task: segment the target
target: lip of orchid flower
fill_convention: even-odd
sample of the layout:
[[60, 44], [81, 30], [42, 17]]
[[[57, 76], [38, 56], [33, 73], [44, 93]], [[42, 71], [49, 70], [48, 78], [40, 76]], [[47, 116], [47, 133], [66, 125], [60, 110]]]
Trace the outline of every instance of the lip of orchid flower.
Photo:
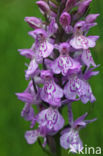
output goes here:
[[57, 108], [55, 108], [49, 107], [49, 108], [42, 111], [38, 114], [37, 119], [38, 124], [39, 122], [40, 127], [44, 126], [45, 124], [45, 128], [49, 130], [51, 134], [51, 130], [52, 132], [56, 132], [60, 130], [64, 125], [64, 120], [62, 116], [59, 112]]
[[25, 136], [25, 138], [28, 143], [29, 144], [33, 144], [38, 140], [36, 139], [40, 136], [40, 132], [37, 130], [28, 130], [30, 131], [26, 131]]
[[41, 71], [42, 75], [43, 79], [44, 77], [44, 85], [41, 91], [41, 99], [46, 102], [50, 104], [52, 106], [56, 107], [60, 107], [61, 105], [61, 99], [63, 96], [63, 90], [60, 86], [55, 83], [53, 76], [51, 76], [51, 72], [47, 70], [48, 71], [44, 70], [46, 71], [43, 71], [43, 74]]
[[75, 130], [71, 128], [70, 130], [69, 128], [67, 132], [63, 132], [65, 133], [62, 135], [61, 134], [60, 141], [60, 145], [65, 149], [70, 149], [70, 152], [75, 153], [79, 152], [78, 151], [80, 152], [81, 150], [82, 152], [83, 146], [81, 139], [80, 139], [78, 131], [75, 131]]

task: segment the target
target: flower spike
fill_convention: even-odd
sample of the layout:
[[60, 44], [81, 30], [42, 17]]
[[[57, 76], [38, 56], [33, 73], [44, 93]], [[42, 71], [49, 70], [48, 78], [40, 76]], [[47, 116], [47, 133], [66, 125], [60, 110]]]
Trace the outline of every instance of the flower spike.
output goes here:
[[[84, 118], [88, 118], [88, 111], [79, 117], [75, 121], [73, 118], [74, 114], [72, 110], [72, 104], [75, 108], [75, 102], [79, 104], [79, 100], [84, 104], [88, 103], [92, 103], [96, 101], [96, 99], [93, 93], [92, 88], [89, 83], [89, 79], [93, 76], [97, 75], [100, 71], [93, 71], [100, 65], [97, 65], [93, 58], [91, 48], [94, 48], [96, 46], [96, 42], [100, 37], [95, 35], [91, 36], [88, 36], [88, 32], [92, 27], [97, 26], [96, 20], [99, 14], [87, 14], [90, 4], [93, 0], [38, 0], [36, 3], [44, 17], [43, 20], [39, 18], [31, 16], [24, 19], [33, 30], [29, 31], [29, 35], [34, 39], [33, 43], [31, 47], [27, 49], [18, 49], [20, 55], [24, 56], [29, 59], [29, 63], [25, 72], [25, 80], [30, 81], [27, 88], [24, 92], [20, 93], [15, 93], [18, 99], [25, 103], [21, 115], [26, 121], [30, 122], [30, 130], [27, 130], [25, 134], [25, 138], [28, 144], [34, 144], [37, 140], [40, 145], [46, 152], [54, 155], [58, 155], [55, 147], [59, 146], [58, 141], [60, 139], [60, 146], [70, 152], [75, 153], [81, 152], [83, 149], [83, 144], [81, 139], [79, 135], [79, 131], [86, 127], [90, 123], [96, 121], [96, 118], [89, 120]], [[63, 116], [62, 111], [64, 106], [66, 106], [68, 114], [67, 116], [69, 124], [65, 125], [65, 120]], [[51, 152], [47, 151], [46, 146], [49, 145]], [[41, 143], [40, 137], [44, 138], [43, 139], [43, 143]], [[58, 150], [61, 148], [57, 148]]]

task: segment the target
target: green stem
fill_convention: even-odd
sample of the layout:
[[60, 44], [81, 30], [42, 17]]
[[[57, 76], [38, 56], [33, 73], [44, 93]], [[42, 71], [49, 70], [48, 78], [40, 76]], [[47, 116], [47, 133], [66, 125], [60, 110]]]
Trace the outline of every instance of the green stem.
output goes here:
[[52, 156], [61, 156], [61, 152], [60, 139], [60, 134], [58, 134], [54, 136], [49, 136], [47, 137], [48, 141], [48, 143], [50, 150], [52, 154]]
[[58, 134], [55, 136], [56, 148], [56, 156], [61, 156], [61, 152], [60, 139], [60, 134]]
[[40, 146], [44, 153], [46, 153], [48, 156], [52, 156], [52, 153], [50, 151], [43, 147], [41, 142], [39, 138], [38, 141], [38, 142]]

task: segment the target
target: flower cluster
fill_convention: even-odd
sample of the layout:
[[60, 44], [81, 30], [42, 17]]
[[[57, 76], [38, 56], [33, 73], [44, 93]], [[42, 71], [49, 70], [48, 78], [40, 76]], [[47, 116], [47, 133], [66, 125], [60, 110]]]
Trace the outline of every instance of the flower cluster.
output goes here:
[[[95, 21], [99, 14], [91, 14], [87, 15], [88, 9], [90, 4], [92, 0], [40, 0], [36, 2], [41, 12], [45, 18], [45, 22], [36, 17], [26, 17], [25, 20], [30, 26], [33, 30], [29, 32], [29, 35], [34, 38], [35, 42], [33, 44], [30, 49], [19, 49], [20, 54], [31, 60], [25, 72], [25, 79], [30, 81], [26, 90], [22, 93], [18, 93], [16, 94], [18, 98], [25, 103], [25, 105], [21, 113], [21, 115], [25, 120], [30, 121], [30, 126], [31, 130], [26, 131], [25, 136], [28, 144], [33, 144], [37, 141], [39, 137], [44, 137], [43, 147], [45, 147], [48, 142], [48, 138], [49, 136], [53, 137], [59, 133], [60, 135], [60, 144], [63, 148], [68, 149], [75, 153], [83, 148], [82, 142], [79, 136], [79, 130], [84, 127], [89, 123], [94, 121], [97, 119], [89, 120], [85, 120], [88, 114], [86, 113], [74, 121], [73, 122], [72, 106], [72, 102], [81, 100], [85, 104], [90, 101], [91, 103], [96, 100], [94, 95], [93, 95], [91, 87], [88, 82], [91, 76], [97, 75], [99, 71], [93, 71], [98, 67], [95, 63], [92, 56], [90, 49], [91, 48], [95, 47], [98, 36], [87, 36], [89, 29], [93, 27], [97, 24]], [[64, 106], [68, 106], [68, 117], [69, 122], [65, 129], [65, 121], [62, 115], [61, 111]], [[35, 113], [34, 105], [37, 107], [38, 113]], [[39, 128], [34, 128], [36, 123]]]

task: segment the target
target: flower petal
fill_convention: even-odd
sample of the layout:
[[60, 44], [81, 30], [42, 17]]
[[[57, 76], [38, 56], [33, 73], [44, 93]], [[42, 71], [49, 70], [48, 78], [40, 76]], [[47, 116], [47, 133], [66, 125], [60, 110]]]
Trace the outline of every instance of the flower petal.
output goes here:
[[28, 130], [30, 131], [26, 131], [25, 136], [25, 138], [28, 144], [34, 144], [36, 142], [39, 135], [38, 131], [36, 130]]
[[25, 76], [27, 80], [31, 77], [35, 75], [36, 69], [38, 68], [38, 64], [36, 62], [34, 58], [30, 63], [28, 69], [27, 68]]

